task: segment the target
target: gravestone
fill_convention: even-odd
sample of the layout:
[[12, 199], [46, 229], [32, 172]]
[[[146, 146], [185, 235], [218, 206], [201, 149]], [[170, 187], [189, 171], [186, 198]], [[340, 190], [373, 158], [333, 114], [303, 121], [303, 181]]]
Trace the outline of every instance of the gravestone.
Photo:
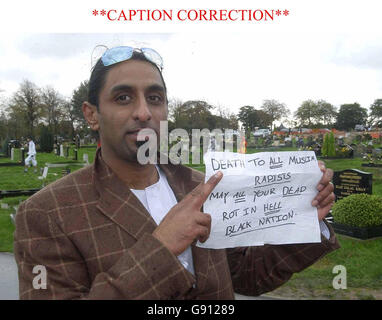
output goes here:
[[89, 154], [83, 154], [83, 161], [88, 164], [89, 164], [88, 155]]
[[64, 147], [61, 143], [60, 148], [60, 156], [63, 157], [64, 157]]
[[21, 148], [21, 164], [24, 164], [25, 162], [25, 149], [23, 148]]
[[333, 179], [334, 188], [334, 192], [336, 196], [336, 201], [341, 199], [352, 194], [359, 194], [361, 193], [372, 194], [372, 173], [366, 172], [361, 171], [356, 169], [346, 169], [348, 170], [338, 171], [334, 172]]
[[47, 166], [45, 167], [44, 168], [41, 176], [38, 177], [38, 179], [42, 180], [46, 179], [48, 172], [48, 168]]
[[11, 159], [13, 162], [14, 158], [14, 148], [11, 148]]

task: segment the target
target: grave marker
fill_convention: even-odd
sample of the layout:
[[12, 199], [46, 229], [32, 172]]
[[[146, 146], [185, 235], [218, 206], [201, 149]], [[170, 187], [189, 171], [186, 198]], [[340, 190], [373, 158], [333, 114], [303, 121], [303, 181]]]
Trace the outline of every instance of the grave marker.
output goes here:
[[336, 201], [341, 199], [352, 194], [359, 194], [361, 193], [372, 194], [372, 173], [366, 172], [361, 171], [356, 169], [346, 169], [348, 170], [338, 171], [334, 172], [333, 179], [334, 188], [334, 192], [336, 196]]
[[88, 164], [89, 164], [88, 155], [89, 154], [83, 154], [83, 161]]

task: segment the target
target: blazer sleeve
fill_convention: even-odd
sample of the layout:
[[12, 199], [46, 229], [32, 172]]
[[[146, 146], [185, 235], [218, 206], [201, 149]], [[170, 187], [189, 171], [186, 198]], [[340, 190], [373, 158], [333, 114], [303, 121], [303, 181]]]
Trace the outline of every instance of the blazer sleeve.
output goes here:
[[18, 267], [20, 299], [175, 299], [180, 298], [192, 289], [195, 279], [180, 263], [177, 258], [154, 237], [150, 234], [146, 233], [131, 247], [124, 252], [120, 258], [109, 270], [99, 273], [92, 282], [90, 281], [86, 262], [68, 236], [63, 233], [54, 215], [50, 215], [28, 200], [21, 204], [16, 215], [16, 229], [14, 235], [14, 249], [15, 257]]
[[244, 247], [227, 249], [227, 256], [235, 292], [246, 295], [253, 296], [257, 296], [275, 289], [290, 279], [293, 273], [301, 271], [314, 263], [328, 253], [337, 249], [340, 247], [333, 230], [329, 224], [325, 221], [330, 233], [330, 238], [328, 239], [321, 235], [321, 243], [285, 245], [268, 245], [252, 247]]

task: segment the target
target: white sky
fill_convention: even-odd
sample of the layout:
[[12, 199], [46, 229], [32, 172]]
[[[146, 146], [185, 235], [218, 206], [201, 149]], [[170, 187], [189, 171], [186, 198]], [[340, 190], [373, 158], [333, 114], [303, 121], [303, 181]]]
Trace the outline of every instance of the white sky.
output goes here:
[[[235, 113], [244, 105], [252, 105], [259, 109], [264, 99], [275, 99], [286, 104], [289, 109], [295, 111], [305, 99], [324, 99], [338, 107], [342, 104], [357, 102], [367, 109], [376, 98], [382, 98], [382, 22], [380, 18], [382, 7], [377, 1], [364, 1], [362, 7], [351, 1], [322, 1], [311, 10], [303, 1], [292, 0], [288, 1], [264, 1], [240, 3], [243, 8], [285, 8], [291, 10], [291, 17], [283, 17], [284, 26], [280, 23], [251, 25], [222, 23], [213, 23], [202, 25], [187, 22], [178, 28], [176, 24], [130, 24], [128, 29], [125, 24], [109, 24], [102, 28], [94, 27], [95, 19], [89, 13], [92, 8], [101, 9], [105, 2], [96, 1], [81, 7], [75, 13], [70, 24], [57, 16], [55, 21], [41, 28], [42, 17], [36, 25], [32, 15], [16, 20], [4, 16], [0, 41], [0, 86], [2, 99], [11, 96], [18, 88], [22, 79], [28, 79], [40, 87], [50, 85], [68, 98], [81, 81], [89, 78], [91, 65], [91, 52], [98, 43], [109, 46], [124, 45], [148, 46], [157, 50], [164, 59], [164, 76], [168, 88], [169, 98], [177, 98], [181, 100], [200, 99], [225, 108]], [[213, 7], [236, 8], [234, 4], [223, 1]], [[126, 2], [115, 1], [120, 3], [110, 8], [127, 9]], [[150, 8], [150, 4], [143, 1], [136, 4], [137, 8]], [[151, 6], [157, 8], [177, 8], [169, 6], [169, 1], [163, 1], [163, 5]], [[88, 33], [86, 20], [92, 22], [94, 33]], [[202, 5], [188, 3], [189, 8], [207, 8]], [[45, 18], [52, 8], [44, 6]], [[71, 25], [76, 25], [76, 32], [72, 31]], [[86, 14], [85, 21], [78, 20]], [[28, 19], [30, 28], [25, 28]], [[25, 21], [21, 27], [18, 21]]]

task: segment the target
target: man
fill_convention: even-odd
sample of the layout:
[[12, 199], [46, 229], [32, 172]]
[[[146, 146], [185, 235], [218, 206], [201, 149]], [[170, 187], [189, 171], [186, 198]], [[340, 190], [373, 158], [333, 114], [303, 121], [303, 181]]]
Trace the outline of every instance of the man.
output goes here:
[[[92, 130], [99, 131], [102, 146], [97, 151], [95, 163], [51, 184], [21, 205], [16, 216], [15, 255], [19, 269], [20, 299], [234, 299], [234, 292], [250, 295], [257, 295], [275, 289], [297, 272], [310, 265], [327, 253], [339, 247], [330, 226], [323, 226], [328, 235], [322, 237], [322, 243], [241, 248], [225, 250], [212, 250], [195, 247], [195, 240], [205, 241], [210, 234], [211, 217], [201, 209], [209, 194], [223, 177], [220, 172], [204, 183], [204, 174], [180, 165], [142, 165], [137, 161], [138, 133], [143, 128], [154, 130], [159, 137], [159, 122], [167, 119], [167, 91], [161, 72], [161, 57], [151, 49], [138, 50], [127, 47], [117, 47], [107, 51], [94, 67], [89, 83], [89, 100], [83, 104], [83, 112]], [[319, 186], [320, 191], [312, 205], [318, 205], [319, 220], [323, 220], [333, 203], [333, 188], [329, 182], [332, 176], [332, 171], [323, 169], [324, 174]], [[37, 265], [45, 272], [37, 275], [32, 272]], [[47, 286], [38, 285], [37, 277]]]
[[31, 164], [31, 162], [34, 168], [34, 173], [37, 173], [37, 169], [36, 152], [35, 144], [31, 137], [29, 137], [27, 138], [28, 146], [28, 156], [25, 160], [25, 163], [24, 172], [28, 172], [28, 169]]

